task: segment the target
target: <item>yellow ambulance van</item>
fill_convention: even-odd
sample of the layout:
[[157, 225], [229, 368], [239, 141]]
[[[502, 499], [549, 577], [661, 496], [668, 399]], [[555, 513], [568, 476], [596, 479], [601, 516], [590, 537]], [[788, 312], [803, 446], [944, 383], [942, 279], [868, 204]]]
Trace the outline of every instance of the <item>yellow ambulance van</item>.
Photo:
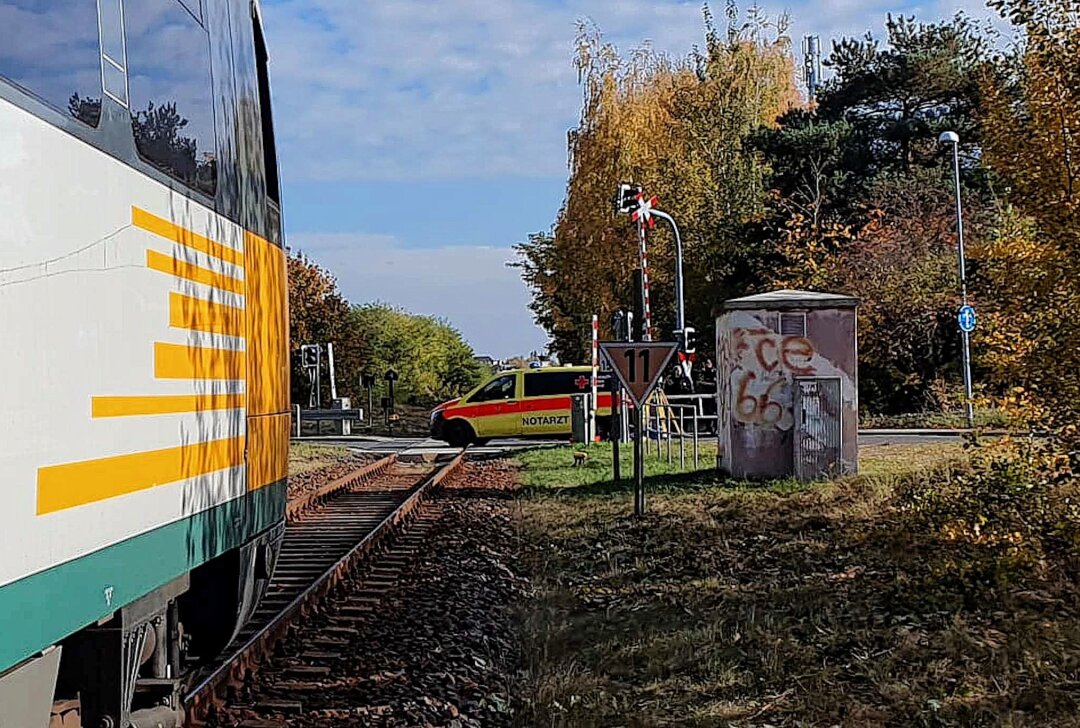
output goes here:
[[[523, 369], [499, 372], [461, 398], [441, 404], [431, 412], [430, 433], [432, 438], [445, 441], [454, 447], [463, 447], [469, 444], [480, 444], [492, 438], [561, 438], [571, 436], [571, 395], [591, 393], [591, 367], [547, 367], [536, 369]], [[602, 434], [608, 431], [611, 413], [610, 373], [600, 371], [598, 378], [597, 429]]]

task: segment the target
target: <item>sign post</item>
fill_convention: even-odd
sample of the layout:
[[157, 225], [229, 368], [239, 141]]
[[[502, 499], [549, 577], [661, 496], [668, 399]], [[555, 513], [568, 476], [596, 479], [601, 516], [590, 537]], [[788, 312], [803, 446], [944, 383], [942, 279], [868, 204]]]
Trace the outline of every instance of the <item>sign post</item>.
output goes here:
[[394, 369], [388, 369], [384, 375], [384, 379], [388, 382], [388, 406], [386, 409], [386, 423], [388, 430], [388, 435], [392, 437], [392, 430], [395, 411], [395, 383], [399, 377]]
[[645, 507], [643, 435], [643, 406], [655, 388], [677, 348], [677, 344], [673, 342], [659, 342], [643, 341], [634, 343], [626, 342], [607, 342], [600, 344], [602, 354], [627, 392], [635, 407], [634, 455], [635, 488], [634, 511], [636, 516], [643, 516]]
[[[609, 434], [612, 444], [613, 468], [613, 479], [616, 483], [621, 481], [621, 461], [620, 444], [624, 435], [623, 430], [621, 399], [621, 387], [616, 377], [609, 376], [612, 400], [611, 413], [611, 422]], [[622, 310], [617, 310], [612, 316], [612, 330], [617, 338], [623, 339], [623, 324], [626, 319], [625, 314]], [[610, 371], [610, 366], [606, 359], [601, 359], [605, 371]]]
[[964, 370], [964, 382], [966, 398], [967, 418], [969, 430], [974, 428], [973, 405], [972, 400], [973, 396], [970, 357], [970, 334], [976, 329], [976, 313], [974, 308], [965, 302], [959, 309], [957, 317], [958, 323], [962, 336], [962, 359]]

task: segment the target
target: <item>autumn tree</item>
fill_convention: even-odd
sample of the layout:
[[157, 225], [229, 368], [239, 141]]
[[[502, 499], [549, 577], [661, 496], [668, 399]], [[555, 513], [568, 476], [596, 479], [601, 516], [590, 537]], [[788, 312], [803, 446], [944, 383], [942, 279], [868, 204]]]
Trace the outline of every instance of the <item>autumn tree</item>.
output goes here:
[[[307, 405], [311, 383], [300, 359], [300, 347], [305, 344], [333, 344], [338, 395], [360, 403], [364, 394], [359, 385], [362, 373], [375, 374], [381, 382], [387, 369], [394, 369], [400, 375], [396, 388], [403, 401], [424, 405], [459, 395], [476, 385], [484, 373], [471, 348], [448, 322], [431, 317], [415, 315], [384, 304], [351, 305], [340, 293], [333, 275], [300, 253], [290, 253], [288, 260], [290, 320], [291, 389], [293, 402]], [[330, 393], [327, 357], [323, 349], [322, 401], [328, 404]]]
[[[770, 124], [797, 101], [789, 44], [783, 30], [756, 13], [741, 27], [731, 5], [726, 33], [719, 31], [706, 7], [704, 48], [681, 58], [668, 57], [645, 46], [624, 57], [590, 25], [579, 27], [576, 62], [584, 98], [580, 121], [570, 136], [571, 173], [566, 197], [551, 234], [540, 233], [518, 246], [525, 281], [533, 290], [532, 311], [553, 339], [552, 350], [563, 360], [582, 361], [587, 350], [590, 316], [596, 313], [605, 327], [615, 309], [632, 307], [634, 296], [633, 274], [639, 263], [636, 235], [628, 220], [614, 217], [610, 200], [619, 181], [635, 181], [661, 198], [664, 208], [679, 220], [685, 245], [687, 313], [708, 338], [714, 304], [744, 290], [746, 276], [758, 273], [758, 253], [737, 234], [741, 225], [761, 210], [764, 192], [761, 164], [745, 147], [745, 138], [760, 126]], [[659, 227], [650, 237], [650, 269], [655, 333], [670, 331], [674, 322], [674, 245], [667, 231]]]
[[955, 221], [952, 197], [951, 158], [936, 140], [945, 129], [959, 130], [964, 141], [963, 187], [969, 219], [968, 245], [977, 252], [989, 202], [984, 174], [977, 164], [981, 132], [974, 112], [982, 102], [979, 75], [989, 59], [985, 40], [979, 29], [962, 15], [951, 20], [926, 24], [910, 18], [887, 18], [883, 45], [870, 36], [836, 42], [828, 61], [835, 73], [819, 92], [814, 106], [790, 111], [776, 126], [759, 130], [750, 140], [768, 165], [769, 194], [765, 214], [747, 226], [746, 235], [776, 256], [768, 276], [771, 286], [829, 290], [853, 294], [862, 300], [859, 316], [861, 404], [876, 413], [939, 409], [948, 403], [948, 388], [942, 384], [959, 378], [955, 308], [960, 304], [955, 259]]
[[[911, 175], [884, 175], [876, 179], [866, 198], [867, 223], [836, 252], [815, 268], [819, 288], [846, 292], [861, 300], [858, 316], [860, 400], [877, 414], [943, 410], [957, 403], [949, 383], [960, 380], [960, 338], [955, 315], [961, 303], [956, 246], [955, 206], [947, 191], [951, 180], [946, 168], [923, 170]], [[979, 252], [996, 218], [993, 210], [975, 203], [975, 193], [970, 193], [966, 230], [970, 240], [981, 244], [972, 251]], [[981, 295], [970, 299], [981, 305]]]
[[1075, 0], [995, 0], [990, 4], [1022, 31], [1024, 40], [1016, 52], [1000, 58], [993, 71], [984, 75], [985, 161], [994, 171], [1006, 202], [1002, 219], [988, 252], [981, 285], [994, 293], [986, 299], [987, 324], [978, 334], [989, 376], [1000, 389], [1013, 385], [1024, 388], [1060, 419], [1074, 420], [1080, 405], [1080, 352], [1074, 342], [1072, 322], [1080, 300], [1080, 89], [1080, 17]]
[[[339, 396], [358, 396], [359, 392], [350, 374], [361, 367], [361, 343], [349, 323], [350, 306], [338, 290], [334, 276], [310, 260], [301, 252], [289, 254], [287, 261], [290, 316], [291, 400], [306, 406], [309, 398], [310, 384], [309, 377], [300, 360], [300, 347], [305, 344], [334, 344], [335, 369], [343, 375], [340, 379]], [[329, 378], [323, 375], [323, 402], [328, 402], [330, 393]]]

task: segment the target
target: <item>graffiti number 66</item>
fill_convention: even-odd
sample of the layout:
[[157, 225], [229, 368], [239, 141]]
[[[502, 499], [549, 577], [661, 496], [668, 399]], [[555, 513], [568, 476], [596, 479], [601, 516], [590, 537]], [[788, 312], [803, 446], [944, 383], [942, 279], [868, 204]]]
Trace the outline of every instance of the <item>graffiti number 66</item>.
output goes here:
[[741, 378], [736, 404], [737, 419], [743, 422], [770, 425], [776, 424], [783, 418], [784, 408], [782, 404], [772, 398], [775, 391], [784, 385], [784, 379], [775, 379], [759, 397], [747, 393], [747, 389], [756, 376], [754, 372], [748, 372]]

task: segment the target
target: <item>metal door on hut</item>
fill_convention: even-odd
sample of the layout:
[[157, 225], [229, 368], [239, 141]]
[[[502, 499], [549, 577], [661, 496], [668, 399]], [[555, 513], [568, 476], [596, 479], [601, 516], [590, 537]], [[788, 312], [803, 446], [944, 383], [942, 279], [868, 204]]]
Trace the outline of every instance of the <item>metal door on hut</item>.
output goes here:
[[795, 383], [794, 413], [795, 417], [794, 440], [794, 455], [795, 475], [801, 482], [834, 475], [839, 472], [841, 452], [841, 384], [839, 378], [796, 378]]

